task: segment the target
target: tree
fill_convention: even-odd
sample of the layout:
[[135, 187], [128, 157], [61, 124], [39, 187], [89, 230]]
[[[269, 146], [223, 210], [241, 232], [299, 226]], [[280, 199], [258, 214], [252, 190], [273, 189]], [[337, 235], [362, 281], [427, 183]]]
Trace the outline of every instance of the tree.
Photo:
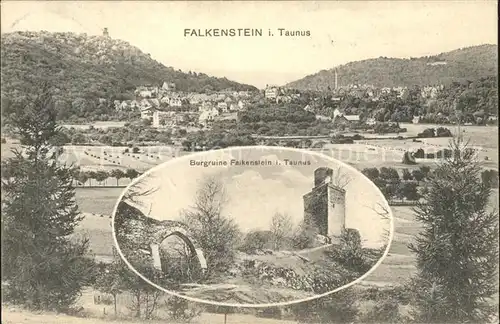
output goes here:
[[240, 250], [247, 253], [254, 253], [258, 250], [263, 250], [266, 246], [271, 241], [272, 237], [272, 233], [268, 231], [251, 231], [245, 235], [245, 237], [239, 249]]
[[499, 179], [498, 176], [498, 171], [496, 170], [484, 170], [481, 174], [482, 183], [486, 186], [492, 188], [498, 188]]
[[421, 172], [423, 173], [424, 179], [427, 179], [429, 176], [431, 172], [430, 167], [428, 166], [421, 166], [420, 169]]
[[96, 178], [95, 176], [96, 181], [98, 181], [102, 186], [102, 182], [108, 178], [108, 173], [102, 170], [100, 170], [96, 172]]
[[116, 179], [116, 186], [118, 186], [118, 183], [120, 179], [125, 177], [126, 176], [124, 172], [120, 169], [116, 169], [112, 170], [110, 175]]
[[139, 175], [138, 171], [134, 169], [127, 169], [125, 173], [125, 176], [131, 180], [135, 178]]
[[115, 248], [113, 248], [113, 262], [105, 267], [102, 272], [99, 273], [96, 280], [95, 287], [98, 290], [104, 293], [110, 294], [113, 298], [114, 312], [115, 317], [117, 314], [117, 296], [125, 289], [123, 281], [123, 273], [126, 267], [124, 267], [123, 262], [116, 252]]
[[366, 168], [362, 170], [362, 173], [366, 176], [371, 180], [373, 181], [379, 177], [380, 175], [380, 173], [378, 169], [376, 168]]
[[351, 228], [346, 228], [342, 233], [340, 237], [340, 246], [333, 246], [326, 250], [327, 254], [333, 259], [338, 262], [343, 266], [351, 271], [353, 276], [352, 280], [353, 280], [367, 272], [372, 266], [368, 261], [363, 250], [359, 231]]
[[380, 178], [381, 178], [388, 181], [395, 182], [399, 182], [400, 179], [397, 170], [393, 168], [382, 167], [380, 170]]
[[202, 181], [197, 191], [194, 204], [191, 209], [184, 213], [184, 221], [190, 228], [194, 236], [201, 246], [207, 260], [207, 276], [225, 271], [233, 262], [234, 258], [234, 249], [237, 245], [240, 234], [239, 228], [232, 218], [224, 215], [224, 207], [228, 200], [226, 194], [224, 187], [221, 181], [214, 177], [209, 177]]
[[289, 215], [280, 213], [276, 213], [271, 219], [270, 230], [271, 231], [274, 248], [276, 251], [282, 248], [284, 244], [284, 240], [292, 233], [292, 223], [291, 219]]
[[318, 229], [314, 225], [307, 222], [302, 221], [295, 229], [292, 235], [291, 239], [292, 243], [292, 248], [300, 250], [313, 247], [317, 236], [319, 233]]
[[92, 186], [92, 180], [95, 180], [97, 177], [97, 173], [94, 171], [89, 171], [87, 172], [86, 172], [88, 180], [90, 180], [89, 183], [90, 181], [89, 185]]
[[409, 170], [405, 168], [404, 170], [403, 168], [403, 173], [402, 175], [403, 179], [407, 181], [409, 180], [413, 180], [413, 176], [412, 175], [409, 171]]
[[203, 308], [198, 305], [183, 298], [178, 297], [174, 296], [170, 296], [165, 302], [165, 304], [169, 311], [169, 315], [172, 320], [176, 322], [184, 322], [189, 323], [193, 319], [201, 315]]
[[313, 300], [312, 301], [302, 302], [291, 306], [290, 309], [296, 320], [302, 323], [353, 323], [358, 315], [359, 309], [357, 303], [358, 298], [352, 288], [348, 288], [331, 295]]
[[498, 213], [486, 211], [491, 189], [481, 183], [480, 176], [480, 165], [474, 152], [467, 149], [467, 144], [457, 137], [451, 144], [452, 156], [440, 162], [429, 180], [429, 185], [424, 196], [425, 201], [418, 204], [415, 209], [416, 217], [424, 226], [422, 231], [417, 237], [414, 244], [410, 244], [410, 249], [416, 253], [418, 272], [415, 278], [415, 286], [417, 317], [419, 321], [436, 323], [451, 322], [457, 323], [474, 322], [486, 322], [488, 315], [495, 311], [487, 302], [497, 291], [498, 241]]
[[87, 172], [83, 171], [79, 171], [81, 172], [78, 172], [77, 179], [84, 187], [85, 183], [89, 180]]
[[403, 197], [409, 200], [417, 200], [421, 197], [420, 196], [417, 190], [417, 184], [413, 182], [407, 182], [403, 183], [400, 183], [399, 187], [398, 185], [398, 190], [397, 195], [399, 198], [403, 198]]
[[419, 182], [423, 180], [425, 176], [425, 174], [420, 169], [416, 169], [412, 171], [412, 175], [415, 180]]
[[23, 153], [14, 150], [14, 156], [2, 162], [2, 174], [6, 171], [10, 178], [2, 177], [2, 235], [1, 239], [2, 251], [2, 280], [6, 283], [3, 298], [8, 301], [37, 309], [67, 310], [75, 302], [82, 290], [92, 279], [93, 260], [86, 257], [89, 241], [85, 238], [70, 238], [82, 218], [75, 201], [75, 190], [73, 186], [75, 168], [56, 163], [57, 156], [51, 145], [51, 139], [61, 131], [56, 122], [57, 113], [54, 107], [49, 86], [45, 84], [40, 87], [38, 92], [15, 104], [13, 111], [5, 122], [11, 125], [23, 146]]

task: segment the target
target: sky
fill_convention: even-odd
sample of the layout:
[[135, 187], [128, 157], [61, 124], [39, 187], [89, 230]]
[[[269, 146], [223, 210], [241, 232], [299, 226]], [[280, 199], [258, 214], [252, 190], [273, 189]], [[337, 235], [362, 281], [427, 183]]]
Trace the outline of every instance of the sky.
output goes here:
[[[406, 58], [433, 55], [463, 47], [484, 44], [497, 44], [497, 2], [489, 0], [452, 1], [359, 1], [255, 2], [251, 1], [241, 2], [185, 2], [115, 1], [105, 2], [91, 1], [85, 2], [1, 1], [1, 33], [18, 30], [74, 32], [98, 36], [106, 26], [111, 37], [127, 41], [164, 64], [185, 71], [195, 71], [254, 85], [261, 88], [268, 84], [282, 85], [316, 72], [353, 61], [381, 56]], [[265, 32], [263, 37], [184, 37], [185, 28], [195, 29], [218, 28], [260, 28]], [[310, 31], [311, 37], [277, 37], [277, 29]], [[275, 37], [266, 36], [269, 29], [275, 32]]]
[[[304, 218], [303, 195], [311, 191], [314, 185], [314, 170], [320, 167], [329, 167], [346, 175], [351, 180], [346, 188], [346, 227], [359, 229], [365, 247], [379, 247], [387, 243], [382, 234], [389, 230], [390, 223], [380, 215], [386, 202], [379, 190], [357, 170], [325, 156], [321, 157], [309, 153], [278, 148], [252, 149], [239, 149], [210, 151], [173, 160], [151, 170], [146, 174], [147, 178], [140, 185], [142, 189], [155, 189], [151, 195], [140, 197], [142, 206], [137, 206], [145, 214], [153, 218], [163, 220], [179, 220], [183, 210], [188, 210], [194, 205], [196, 193], [203, 180], [209, 177], [217, 177], [224, 185], [227, 201], [223, 209], [223, 215], [233, 218], [243, 232], [253, 230], [268, 230], [274, 213], [283, 213], [289, 215], [296, 226]], [[191, 160], [204, 161], [227, 161], [232, 158], [249, 161], [258, 160], [281, 161], [285, 159], [311, 161], [309, 166], [253, 166], [212, 167], [190, 166]]]

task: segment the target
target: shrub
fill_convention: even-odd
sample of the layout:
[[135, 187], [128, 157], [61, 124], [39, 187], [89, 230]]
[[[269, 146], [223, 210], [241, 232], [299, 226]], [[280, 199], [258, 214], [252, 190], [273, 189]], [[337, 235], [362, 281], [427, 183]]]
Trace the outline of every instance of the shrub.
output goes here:
[[362, 323], [402, 323], [402, 317], [399, 311], [399, 303], [397, 299], [393, 298], [389, 298], [387, 299], [379, 299], [373, 307], [368, 313], [363, 316]]
[[292, 247], [299, 250], [309, 248], [314, 246], [315, 241], [318, 234], [318, 231], [316, 227], [312, 225], [305, 222], [302, 222], [295, 230], [291, 238]]
[[196, 304], [187, 300], [175, 296], [171, 296], [165, 301], [165, 305], [168, 310], [169, 316], [172, 320], [176, 322], [180, 321], [181, 322], [185, 322], [189, 323], [195, 318], [201, 315], [203, 308]]
[[414, 157], [417, 158], [425, 158], [425, 151], [423, 149], [419, 148], [414, 154]]
[[297, 304], [290, 306], [290, 311], [295, 319], [301, 323], [352, 323], [356, 318], [359, 311], [357, 303], [357, 296], [352, 288], [348, 288], [328, 296], [310, 301]]
[[262, 250], [270, 245], [272, 238], [271, 231], [253, 231], [246, 234], [244, 239], [242, 243], [239, 248], [239, 250], [250, 254], [254, 253], [258, 250]]

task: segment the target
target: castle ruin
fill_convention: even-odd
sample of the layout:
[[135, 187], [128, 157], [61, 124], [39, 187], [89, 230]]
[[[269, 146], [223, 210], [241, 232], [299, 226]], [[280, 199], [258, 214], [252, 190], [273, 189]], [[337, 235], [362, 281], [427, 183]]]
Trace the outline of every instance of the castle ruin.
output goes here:
[[320, 235], [330, 238], [339, 237], [345, 229], [345, 197], [346, 191], [332, 183], [333, 174], [333, 170], [329, 168], [323, 167], [314, 170], [314, 186], [311, 191], [303, 196], [304, 206], [304, 222], [316, 226]]

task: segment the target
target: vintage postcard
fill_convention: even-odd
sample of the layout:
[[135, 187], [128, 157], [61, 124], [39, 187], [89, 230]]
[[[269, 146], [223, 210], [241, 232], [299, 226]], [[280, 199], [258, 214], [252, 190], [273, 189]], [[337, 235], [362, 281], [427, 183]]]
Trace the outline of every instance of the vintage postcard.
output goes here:
[[2, 324], [187, 323], [197, 324], [436, 323], [498, 323], [498, 238], [499, 234], [497, 1], [1, 1]]

